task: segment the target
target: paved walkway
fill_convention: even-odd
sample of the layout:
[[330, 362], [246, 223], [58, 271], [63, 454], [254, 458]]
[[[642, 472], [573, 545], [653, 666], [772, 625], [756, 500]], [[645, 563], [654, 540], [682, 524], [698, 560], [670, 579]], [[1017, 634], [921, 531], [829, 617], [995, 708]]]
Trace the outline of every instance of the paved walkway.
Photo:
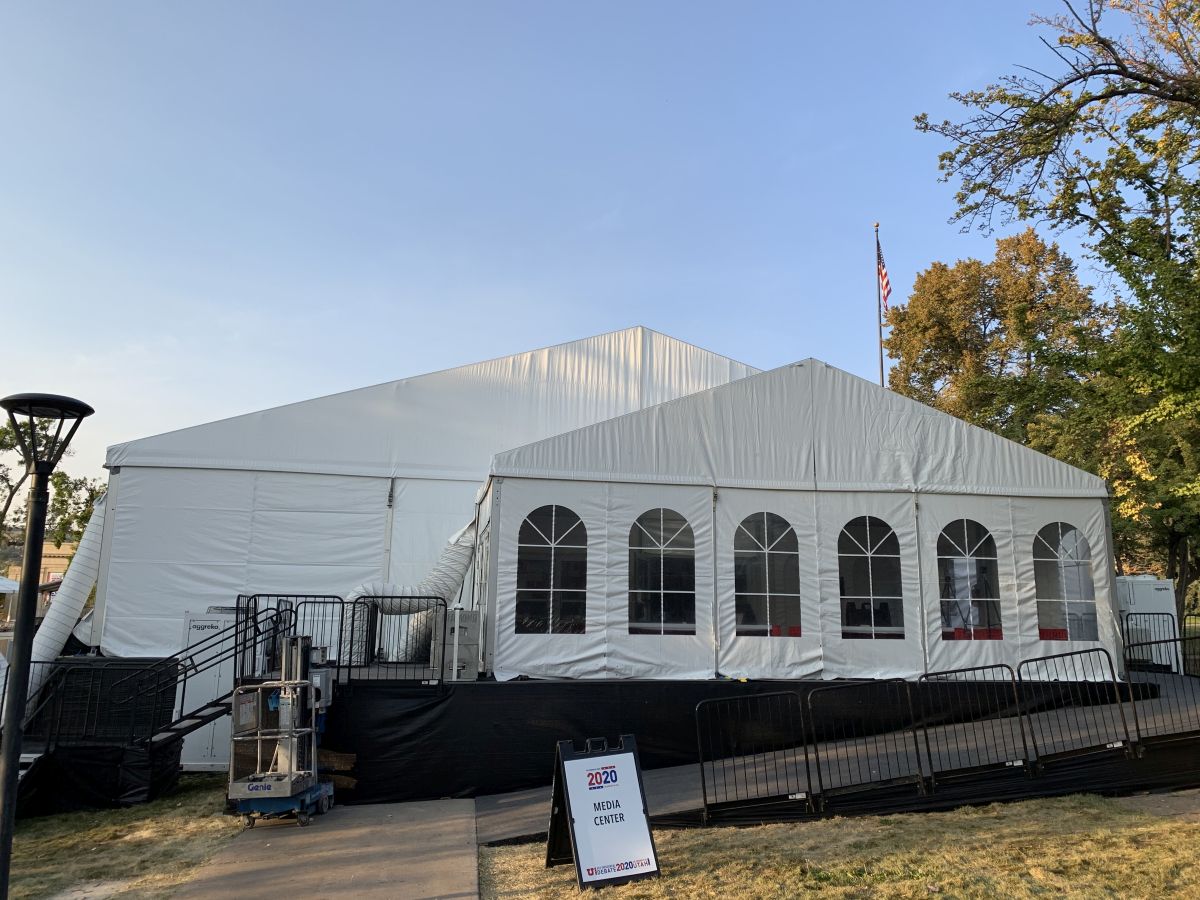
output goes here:
[[302, 828], [293, 821], [263, 822], [241, 833], [231, 844], [198, 869], [193, 880], [179, 889], [175, 896], [192, 900], [247, 900], [291, 898], [363, 898], [367, 900], [450, 900], [479, 897], [474, 800], [437, 801], [337, 807], [325, 815], [315, 817], [312, 825]]

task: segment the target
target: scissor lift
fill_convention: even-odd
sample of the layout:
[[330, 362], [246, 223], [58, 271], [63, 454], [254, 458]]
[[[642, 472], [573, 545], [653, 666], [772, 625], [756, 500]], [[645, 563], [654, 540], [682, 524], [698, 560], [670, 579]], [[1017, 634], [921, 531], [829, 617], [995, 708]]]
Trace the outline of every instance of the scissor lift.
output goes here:
[[237, 687], [233, 693], [230, 775], [228, 797], [236, 806], [246, 827], [252, 827], [258, 818], [295, 817], [299, 826], [309, 825], [313, 814], [322, 814], [333, 806], [333, 785], [319, 781], [317, 766], [317, 700], [314, 686], [308, 675], [309, 638], [289, 638], [281, 680]]

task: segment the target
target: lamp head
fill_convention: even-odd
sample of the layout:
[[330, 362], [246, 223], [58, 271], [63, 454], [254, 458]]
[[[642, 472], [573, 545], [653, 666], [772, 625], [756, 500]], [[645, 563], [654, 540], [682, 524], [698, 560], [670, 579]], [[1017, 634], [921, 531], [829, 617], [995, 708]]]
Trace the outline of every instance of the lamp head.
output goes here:
[[[29, 471], [49, 475], [62, 458], [82, 419], [93, 414], [95, 410], [91, 406], [76, 399], [53, 394], [21, 393], [0, 399], [0, 404], [7, 412], [14, 431], [18, 447]], [[50, 425], [45, 434], [39, 438], [37, 423], [44, 420]], [[71, 423], [63, 435], [65, 423]]]

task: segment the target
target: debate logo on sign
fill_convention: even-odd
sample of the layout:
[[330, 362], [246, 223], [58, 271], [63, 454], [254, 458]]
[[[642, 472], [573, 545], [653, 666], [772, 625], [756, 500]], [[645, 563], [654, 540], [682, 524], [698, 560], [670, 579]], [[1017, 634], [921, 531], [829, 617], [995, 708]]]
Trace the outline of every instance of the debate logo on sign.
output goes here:
[[608, 765], [595, 769], [591, 769], [586, 772], [588, 787], [589, 791], [601, 789], [609, 785], [614, 785], [618, 783], [618, 774], [616, 766], [612, 765]]

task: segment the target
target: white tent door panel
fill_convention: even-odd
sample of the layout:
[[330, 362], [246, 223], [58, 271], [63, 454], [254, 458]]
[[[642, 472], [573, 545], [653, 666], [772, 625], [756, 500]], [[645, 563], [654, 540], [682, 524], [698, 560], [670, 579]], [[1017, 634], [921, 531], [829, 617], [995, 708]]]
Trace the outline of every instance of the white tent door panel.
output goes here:
[[[715, 672], [712, 608], [713, 581], [711, 489], [686, 487], [504, 479], [501, 489], [498, 529], [495, 673], [502, 680], [520, 675], [581, 678], [710, 678]], [[577, 601], [570, 591], [560, 592], [552, 584], [544, 589], [536, 580], [536, 566], [520, 563], [524, 543], [526, 561], [577, 552], [573, 539], [555, 534], [538, 537], [547, 527], [545, 511], [527, 527], [525, 542], [520, 537], [527, 518], [548, 506], [556, 507], [555, 521], [571, 523], [576, 516], [586, 531], [586, 608], [583, 633], [560, 632], [560, 613]], [[631, 596], [630, 541], [632, 532], [641, 554]], [[647, 513], [656, 522], [635, 523]], [[546, 613], [539, 613], [542, 603], [550, 604]]]
[[388, 573], [383, 580], [398, 585], [413, 585], [425, 578], [438, 560], [450, 537], [473, 519], [475, 497], [479, 489], [479, 482], [424, 479], [394, 479], [393, 484], [393, 504]]
[[114, 509], [102, 647], [108, 656], [163, 655], [177, 651], [184, 610], [232, 605], [240, 592], [342, 593], [354, 585], [381, 577], [388, 480], [334, 476], [127, 467], [122, 470], [120, 495]]
[[[1021, 635], [1036, 627], [1029, 604], [1020, 601], [1015, 557], [1019, 555], [1013, 535], [1012, 508], [1010, 498], [981, 496], [921, 495], [919, 499], [926, 632], [928, 636], [928, 670], [939, 671], [1004, 663], [1017, 667]], [[1055, 507], [1062, 501], [1039, 501]]]
[[[1054, 500], [1015, 498], [1011, 499], [1020, 619], [1018, 654], [1020, 658], [1050, 655], [1101, 646], [1108, 650], [1115, 666], [1119, 669], [1121, 640], [1111, 592], [1113, 563], [1103, 502], [1095, 500]], [[1051, 562], [1053, 538], [1056, 534], [1066, 547], [1058, 564]], [[1080, 560], [1086, 546], [1087, 561]], [[1086, 600], [1089, 589], [1095, 601]], [[1039, 600], [1043, 614], [1039, 619]], [[1081, 543], [1071, 529], [1077, 530]]]
[[[499, 681], [523, 675], [533, 677], [602, 678], [609, 674], [607, 659], [609, 613], [605, 585], [608, 573], [608, 485], [589, 482], [565, 482], [506, 479], [501, 486], [498, 518], [492, 518], [491, 527], [497, 530], [496, 588], [490, 613], [495, 616], [494, 672]], [[578, 611], [578, 590], [578, 583], [567, 584], [551, 575], [551, 584], [544, 588], [536, 571], [521, 577], [532, 561], [535, 568], [554, 560], [550, 553], [577, 556], [581, 543], [586, 550], [583, 631], [579, 634], [576, 623], [566, 623], [561, 613]], [[544, 517], [536, 519], [523, 542], [521, 531], [528, 516], [548, 506], [554, 507], [558, 521], [547, 525]], [[572, 527], [570, 517], [578, 517], [580, 523]]]
[[[609, 670], [615, 677], [698, 679], [716, 676], [715, 624], [713, 619], [714, 561], [712, 550], [713, 497], [711, 487], [612, 483], [609, 495], [608, 576]], [[649, 537], [637, 522], [646, 514], [651, 520], [659, 509], [667, 511], [661, 519], [665, 547], [662, 554], [661, 597], [654, 592], [637, 590], [655, 584], [655, 576], [641, 583], [631, 560], [631, 539], [650, 547], [659, 539], [649, 521]], [[688, 567], [685, 534], [679, 534], [669, 512], [680, 514], [692, 532], [693, 558], [691, 569], [693, 598], [671, 592], [685, 583]], [[662, 612], [662, 634], [630, 633], [634, 627], [646, 632], [655, 631], [654, 622], [660, 603]], [[687, 608], [695, 622], [680, 624], [678, 611]], [[632, 538], [636, 525], [639, 537]], [[632, 620], [642, 617], [640, 625]]]
[[822, 641], [824, 678], [912, 677], [923, 671], [925, 644], [918, 566], [918, 540], [912, 495], [846, 492], [817, 494], [817, 524]]
[[723, 676], [753, 678], [821, 677], [822, 661], [815, 494], [809, 493], [762, 490], [721, 489], [716, 506], [717, 599], [719, 648], [718, 669]]

